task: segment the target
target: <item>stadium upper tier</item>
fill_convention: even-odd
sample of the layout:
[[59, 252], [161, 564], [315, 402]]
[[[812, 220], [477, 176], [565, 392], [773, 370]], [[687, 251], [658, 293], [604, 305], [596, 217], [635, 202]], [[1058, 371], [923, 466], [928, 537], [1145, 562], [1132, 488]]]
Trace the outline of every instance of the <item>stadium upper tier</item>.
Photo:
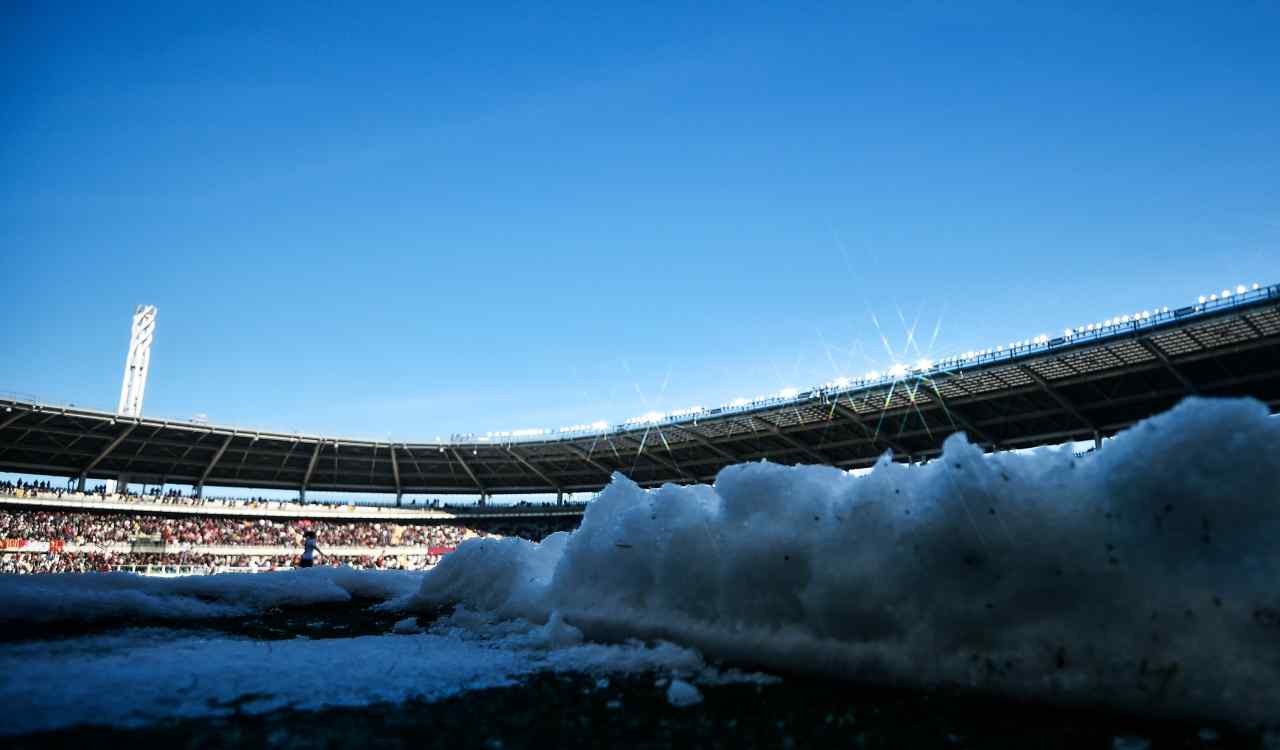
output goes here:
[[654, 417], [606, 429], [426, 442], [385, 442], [252, 430], [163, 419], [124, 417], [104, 412], [0, 398], [0, 470], [97, 479], [233, 487], [406, 494], [482, 494], [598, 491], [618, 471], [644, 486], [709, 481], [726, 465], [763, 459], [785, 463], [818, 463], [847, 468], [869, 467], [887, 450], [899, 461], [937, 456], [950, 433], [963, 432], [990, 451], [1103, 437], [1168, 408], [1187, 395], [1253, 396], [1275, 409], [1280, 405], [1280, 284], [1211, 298], [1181, 309], [1141, 313], [958, 358], [899, 367], [860, 381], [839, 381], [805, 391], [714, 409]]

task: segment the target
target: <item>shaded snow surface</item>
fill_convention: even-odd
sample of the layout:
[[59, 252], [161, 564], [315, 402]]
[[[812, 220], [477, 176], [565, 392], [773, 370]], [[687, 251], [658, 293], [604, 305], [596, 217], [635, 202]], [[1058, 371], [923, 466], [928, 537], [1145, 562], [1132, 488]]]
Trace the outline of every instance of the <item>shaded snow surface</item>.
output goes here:
[[567, 644], [554, 630], [520, 621], [498, 621], [490, 616], [460, 609], [425, 632], [341, 638], [262, 641], [211, 633], [152, 628], [123, 629], [106, 635], [0, 644], [0, 736], [58, 729], [81, 724], [141, 726], [165, 719], [229, 715], [238, 711], [258, 713], [289, 707], [304, 710], [412, 700], [436, 700], [470, 690], [516, 684], [523, 677], [541, 671], [601, 674], [659, 671], [717, 685], [725, 681], [759, 681], [761, 677], [707, 668], [697, 651], [668, 644]]
[[856, 478], [834, 468], [747, 464], [725, 468], [712, 486], [667, 486], [647, 492], [620, 475], [587, 510], [581, 528], [534, 543], [518, 539], [468, 541], [424, 579], [420, 591], [393, 605], [412, 613], [455, 603], [505, 617], [570, 626], [588, 638], [659, 637], [694, 647], [719, 658], [778, 669], [820, 672], [897, 685], [958, 685], [1025, 697], [1096, 703], [1172, 715], [1197, 715], [1252, 723], [1280, 717], [1280, 423], [1258, 401], [1189, 399], [1167, 413], [1141, 422], [1092, 455], [1079, 459], [1068, 449], [986, 456], [959, 434], [948, 438], [942, 458], [918, 467], [881, 461], [870, 474]]
[[420, 584], [422, 573], [395, 571], [365, 571], [342, 567], [324, 567], [271, 573], [155, 578], [128, 573], [75, 573], [44, 575], [0, 575], [0, 624], [86, 622], [129, 617], [151, 619], [176, 620], [242, 616], [271, 608], [347, 602], [354, 598], [383, 600], [412, 592]]

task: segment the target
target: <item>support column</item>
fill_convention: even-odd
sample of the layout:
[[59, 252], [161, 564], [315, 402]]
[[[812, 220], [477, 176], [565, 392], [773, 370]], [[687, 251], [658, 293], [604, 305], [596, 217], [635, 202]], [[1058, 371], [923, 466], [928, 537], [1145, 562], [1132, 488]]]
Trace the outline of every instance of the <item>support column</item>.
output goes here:
[[396, 507], [401, 507], [402, 501], [402, 486], [395, 446], [391, 444], [390, 449], [390, 456], [393, 470], [396, 492], [395, 501]]
[[309, 482], [319, 457], [323, 443], [323, 439], [319, 439], [316, 444], [305, 474], [299, 490], [299, 504], [305, 504], [306, 492]]

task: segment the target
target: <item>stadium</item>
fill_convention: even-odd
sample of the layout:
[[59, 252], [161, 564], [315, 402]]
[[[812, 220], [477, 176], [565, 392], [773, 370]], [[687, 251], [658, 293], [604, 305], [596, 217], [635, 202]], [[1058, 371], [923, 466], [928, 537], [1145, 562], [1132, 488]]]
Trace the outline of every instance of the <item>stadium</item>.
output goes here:
[[[741, 700], [743, 688], [760, 692], [797, 667], [820, 677], [786, 678], [799, 693], [782, 703], [826, 706], [816, 694], [834, 689], [820, 680], [865, 670], [866, 657], [851, 645], [818, 647], [823, 667], [770, 639], [741, 652], [762, 622], [803, 617], [786, 627], [821, 630], [806, 606], [785, 605], [754, 626], [759, 611], [728, 606], [749, 628], [734, 635], [683, 620], [698, 610], [679, 606], [665, 616], [606, 601], [653, 575], [627, 559], [636, 544], [654, 544], [693, 569], [741, 559], [753, 571], [725, 569], [719, 582], [669, 581], [658, 589], [765, 587], [766, 597], [788, 597], [785, 568], [749, 584], [772, 567], [777, 522], [813, 512], [813, 522], [860, 507], [817, 499], [842, 485], [835, 476], [894, 487], [890, 506], [928, 510], [939, 490], [918, 494], [933, 474], [970, 469], [1020, 484], [1067, 461], [1104, 478], [1150, 459], [1147, 431], [1169, 422], [1167, 438], [1213, 428], [1213, 409], [1176, 407], [1184, 399], [1256, 404], [1264, 416], [1280, 408], [1280, 286], [1239, 286], [1181, 306], [1120, 316], [1003, 346], [715, 408], [646, 416], [623, 423], [517, 435], [460, 436], [447, 442], [378, 442], [150, 418], [129, 394], [145, 387], [147, 345], [137, 346], [137, 331], [154, 332], [155, 308], [139, 306], [118, 413], [6, 399], [0, 429], [0, 469], [26, 477], [0, 485], [4, 574], [10, 632], [28, 638], [32, 626], [74, 634], [106, 626], [169, 627], [180, 642], [190, 626], [228, 629], [233, 638], [348, 637], [387, 631], [409, 636], [461, 627], [492, 639], [496, 615], [533, 623], [520, 638], [540, 646], [478, 684], [496, 686], [516, 674], [545, 672], [540, 649], [579, 649], [585, 631], [607, 642], [625, 633], [649, 640], [613, 647], [624, 668], [577, 653], [560, 668], [607, 686], [611, 673], [628, 701], [653, 691], [631, 675], [656, 671], [665, 711], [705, 699], [697, 685], [723, 685], [715, 700]], [[278, 732], [295, 721], [278, 709], [298, 697], [259, 698], [248, 722], [223, 718], [183, 728], [210, 742], [210, 731]], [[423, 720], [439, 723], [461, 678], [419, 675], [373, 702], [428, 701]], [[1012, 671], [983, 679], [985, 698], [948, 695], [945, 711], [995, 717], [1002, 694], [1030, 689], [1030, 676]], [[283, 597], [266, 582], [297, 567], [308, 537], [321, 539], [324, 577], [294, 581]], [[136, 577], [95, 584], [95, 593], [23, 583], [49, 573], [105, 573]], [[1182, 651], [1187, 683], [1202, 692], [1222, 679], [1266, 682], [1268, 673], [1224, 676]], [[1271, 482], [1274, 469], [1250, 450], [1268, 450], [1265, 437], [1225, 459], [1241, 463], [1239, 482]], [[960, 493], [968, 521], [934, 519], [920, 533], [964, 536], [966, 524], [984, 538], [968, 509], [968, 495], [953, 476], [941, 494]], [[758, 521], [731, 521], [733, 506], [781, 481], [818, 494], [789, 500], [791, 491], [749, 501]], [[1253, 723], [1273, 705], [1265, 690], [1256, 704], [1216, 704], [1207, 714]], [[1130, 645], [1083, 617], [1076, 625], [1109, 643], [1089, 669], [1112, 665]], [[933, 692], [870, 696], [895, 723]], [[692, 520], [684, 494], [711, 485], [724, 507]], [[63, 710], [15, 724], [27, 731], [56, 729], [80, 714]], [[554, 696], [583, 689], [582, 677], [527, 678]], [[1140, 694], [1107, 686], [1111, 704], [1147, 713], [1154, 707]], [[824, 533], [781, 544], [817, 566]], [[396, 651], [348, 652], [328, 646], [327, 658], [400, 662]], [[1010, 537], [1005, 563], [1033, 568], [1046, 563]], [[944, 542], [971, 566], [992, 552], [987, 543]], [[156, 696], [89, 707], [116, 716], [162, 700]], [[1061, 513], [1079, 490], [1036, 481]], [[317, 720], [338, 737], [353, 716], [324, 710]], [[992, 516], [1015, 496], [987, 487], [979, 491]], [[1131, 575], [1153, 587], [1168, 572], [1134, 561]], [[1162, 695], [1157, 714], [1183, 715], [1194, 702]], [[933, 596], [946, 596], [953, 563], [938, 561]], [[703, 661], [699, 653], [764, 670], [743, 675]], [[308, 500], [307, 491], [351, 492], [352, 503]], [[1067, 739], [1070, 713], [1039, 717]], [[633, 528], [637, 510], [663, 525], [661, 534]], [[103, 663], [92, 680], [137, 680]], [[1153, 720], [1144, 733], [1178, 735], [1178, 725]], [[1276, 421], [1241, 415], [1229, 418], [1265, 431]], [[498, 495], [531, 493], [545, 501], [489, 502]], [[165, 742], [171, 729], [160, 728], [128, 741]], [[241, 573], [269, 587], [202, 583], [237, 579]], [[292, 499], [265, 499], [250, 492], [293, 490]], [[532, 546], [515, 549], [466, 542], [486, 539]], [[258, 658], [229, 643], [226, 660]], [[1201, 731], [1235, 738], [1239, 723]], [[241, 489], [235, 496], [206, 496], [205, 487]], [[1088, 606], [1100, 606], [1111, 589], [1098, 585]], [[546, 555], [559, 556], [555, 577], [546, 580]], [[272, 663], [287, 674], [305, 654]], [[1110, 732], [1119, 718], [1103, 718], [1090, 726]], [[1201, 537], [1208, 544], [1212, 522], [1206, 506]], [[1078, 645], [1056, 646], [1060, 666]], [[574, 553], [557, 530], [582, 538]], [[999, 527], [1028, 522], [1024, 508]], [[1187, 492], [1179, 479], [1159, 499]], [[491, 613], [472, 623], [468, 603]], [[667, 640], [699, 651], [663, 651]], [[453, 645], [429, 662], [460, 656]], [[448, 502], [451, 494], [476, 497], [473, 503]], [[463, 603], [453, 615], [440, 614], [449, 602]], [[603, 492], [585, 504], [570, 495]], [[1053, 565], [1080, 565], [1083, 558], [1066, 557]], [[356, 503], [363, 492], [388, 499]], [[895, 464], [912, 473], [886, 478]], [[418, 574], [438, 568], [419, 589]], [[890, 682], [911, 687], [900, 670]], [[1121, 564], [1109, 543], [1109, 567]], [[357, 574], [415, 578], [360, 579]], [[1097, 576], [1088, 564], [1075, 575]], [[1079, 694], [1068, 701], [1094, 706]]]
[[[127, 414], [126, 396], [115, 414], [13, 400], [0, 401], [0, 471], [66, 477], [65, 483], [0, 488], [5, 511], [4, 570], [121, 570], [161, 574], [289, 568], [306, 529], [322, 530], [334, 557], [362, 567], [428, 568], [464, 540], [500, 528], [534, 540], [577, 523], [585, 505], [564, 502], [568, 493], [599, 492], [616, 472], [642, 487], [713, 482], [724, 467], [754, 461], [867, 469], [887, 455], [897, 462], [924, 462], [941, 455], [946, 438], [960, 432], [988, 452], [1103, 439], [1169, 408], [1186, 396], [1251, 396], [1274, 410], [1280, 407], [1280, 285], [1228, 288], [1184, 306], [1135, 313], [996, 348], [773, 396], [680, 414], [651, 414], [616, 427], [567, 429], [546, 434], [466, 436], [446, 443], [406, 442], [391, 444], [181, 422]], [[308, 489], [395, 495], [395, 507], [302, 505]], [[298, 502], [205, 499], [204, 485], [253, 490], [294, 488]], [[555, 504], [486, 505], [491, 494], [555, 493]], [[479, 504], [441, 509], [439, 497], [405, 508], [404, 496], [478, 494]], [[134, 387], [129, 378], [150, 355], [146, 347], [133, 347], [123, 389]], [[141, 327], [153, 335], [155, 308], [140, 308]], [[122, 522], [145, 527], [133, 535], [109, 532]], [[152, 494], [130, 495], [129, 482], [153, 486]], [[107, 480], [120, 494], [106, 495]]]
[[619, 471], [641, 486], [712, 481], [724, 466], [750, 461], [829, 465], [849, 469], [868, 468], [889, 450], [897, 461], [919, 461], [938, 456], [948, 435], [961, 431], [990, 451], [1076, 441], [1098, 441], [1172, 406], [1187, 395], [1255, 397], [1274, 408], [1280, 403], [1280, 285], [1228, 288], [1174, 309], [1145, 310], [935, 362], [922, 361], [806, 389], [675, 414], [649, 414], [618, 426], [462, 437], [448, 442], [390, 443], [186, 423], [11, 400], [0, 400], [0, 470], [72, 477], [80, 494], [92, 479], [187, 485], [200, 497], [204, 486], [297, 490], [299, 500], [310, 490], [387, 493], [403, 495], [505, 494], [597, 492]]
[[140, 0], [119, 5], [8, 3], [0, 52], [0, 279], [0, 748], [377, 748], [516, 750], [555, 748], [1043, 748], [1047, 750], [1280, 750], [1280, 88], [1280, 6], [895, 3], [608, 4], [179, 4]]

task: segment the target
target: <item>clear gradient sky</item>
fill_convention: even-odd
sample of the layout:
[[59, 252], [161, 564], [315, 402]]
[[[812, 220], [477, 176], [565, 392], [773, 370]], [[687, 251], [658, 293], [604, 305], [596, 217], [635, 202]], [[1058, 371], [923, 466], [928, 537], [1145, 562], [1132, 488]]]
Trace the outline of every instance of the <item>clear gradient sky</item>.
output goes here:
[[1032, 10], [1023, 4], [893, 3], [894, 11], [843, 4], [586, 4], [536, 8], [339, 4], [4, 3], [0, 25], [0, 254], [5, 301], [0, 328], [0, 391], [114, 409], [134, 305], [160, 307], [145, 413], [268, 428], [394, 439], [563, 425], [722, 402], [890, 365], [880, 332], [900, 351], [911, 321], [935, 357], [1161, 305], [1179, 305], [1227, 284], [1280, 281], [1280, 9], [1275, 3], [1066, 4]]

